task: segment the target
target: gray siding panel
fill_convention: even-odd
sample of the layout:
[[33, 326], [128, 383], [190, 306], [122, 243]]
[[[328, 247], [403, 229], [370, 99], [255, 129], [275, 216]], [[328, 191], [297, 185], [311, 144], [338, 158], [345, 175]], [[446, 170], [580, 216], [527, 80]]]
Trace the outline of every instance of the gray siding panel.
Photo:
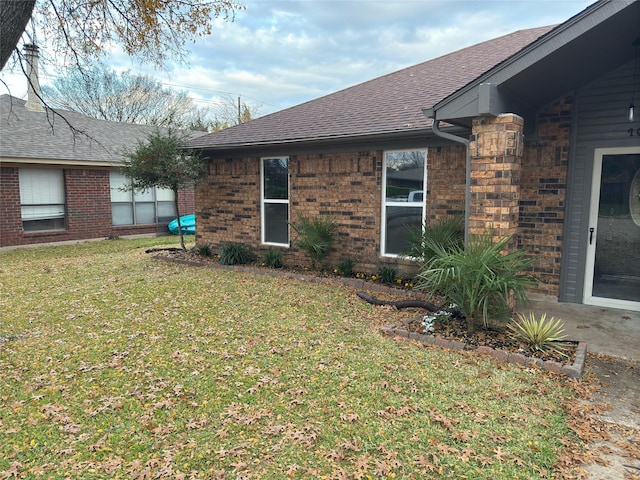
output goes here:
[[593, 170], [594, 152], [596, 148], [606, 148], [640, 146], [640, 136], [629, 136], [628, 129], [633, 126], [640, 127], [640, 122], [629, 124], [627, 116], [632, 94], [633, 61], [623, 66], [595, 81], [578, 89], [574, 98], [574, 116], [572, 126], [572, 146], [569, 164], [566, 215], [561, 276], [560, 300], [575, 303], [582, 303], [583, 299], [586, 255], [589, 224], [589, 208]]

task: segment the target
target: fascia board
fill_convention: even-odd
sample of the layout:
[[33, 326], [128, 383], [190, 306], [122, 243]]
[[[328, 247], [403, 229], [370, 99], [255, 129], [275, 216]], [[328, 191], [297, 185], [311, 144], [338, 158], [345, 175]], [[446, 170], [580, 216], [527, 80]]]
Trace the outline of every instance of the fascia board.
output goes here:
[[31, 165], [64, 166], [69, 166], [89, 168], [94, 167], [104, 167], [115, 168], [121, 163], [116, 161], [111, 162], [101, 161], [89, 161], [73, 160], [59, 159], [37, 158], [15, 157], [0, 157], [0, 166], [11, 165]]
[[525, 70], [571, 41], [576, 39], [589, 30], [600, 24], [635, 2], [636, 0], [606, 0], [596, 3], [558, 27], [552, 30], [509, 59], [485, 73], [469, 84], [430, 108], [436, 120], [442, 120], [471, 117], [490, 112], [481, 112], [480, 103], [480, 85], [485, 84], [490, 84], [499, 90], [499, 86], [508, 79]]

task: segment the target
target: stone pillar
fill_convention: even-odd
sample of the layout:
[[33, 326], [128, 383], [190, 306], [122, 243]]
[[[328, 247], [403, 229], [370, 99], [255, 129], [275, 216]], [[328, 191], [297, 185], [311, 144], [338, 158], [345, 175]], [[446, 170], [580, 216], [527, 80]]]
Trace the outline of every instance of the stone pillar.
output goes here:
[[480, 116], [473, 119], [472, 134], [470, 145], [471, 165], [471, 197], [469, 229], [471, 233], [485, 233], [492, 228], [495, 239], [516, 235], [518, 228], [520, 189], [520, 176], [523, 153], [523, 135], [524, 119], [514, 114], [503, 114], [499, 116]]

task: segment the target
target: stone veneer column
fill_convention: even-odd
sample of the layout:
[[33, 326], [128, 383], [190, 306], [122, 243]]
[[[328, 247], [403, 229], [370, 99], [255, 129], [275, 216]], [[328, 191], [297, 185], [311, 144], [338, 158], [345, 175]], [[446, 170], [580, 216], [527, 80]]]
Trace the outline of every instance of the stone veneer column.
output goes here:
[[472, 134], [470, 145], [471, 165], [471, 196], [469, 228], [471, 233], [484, 233], [493, 227], [493, 234], [496, 239], [516, 234], [518, 229], [520, 190], [520, 175], [523, 152], [523, 119], [516, 114], [503, 114], [499, 116], [481, 116], [473, 119]]

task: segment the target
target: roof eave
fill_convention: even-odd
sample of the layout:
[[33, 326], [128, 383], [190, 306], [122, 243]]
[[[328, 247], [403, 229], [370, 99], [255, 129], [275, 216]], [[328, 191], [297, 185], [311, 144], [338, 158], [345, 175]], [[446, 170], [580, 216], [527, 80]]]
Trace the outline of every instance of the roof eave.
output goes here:
[[[406, 145], [420, 145], [424, 147], [443, 144], [442, 139], [436, 137], [430, 125], [409, 130], [378, 132], [371, 132], [366, 134], [333, 136], [287, 140], [272, 142], [247, 142], [239, 144], [229, 144], [200, 147], [189, 147], [204, 152], [206, 156], [227, 154], [235, 156], [259, 154], [263, 152], [285, 154], [291, 154], [301, 152], [329, 152], [333, 151], [369, 149], [382, 150], [390, 148], [397, 142], [397, 146]], [[447, 128], [454, 132], [460, 134], [465, 133], [465, 129], [455, 126]]]
[[485, 114], [495, 115], [505, 113], [505, 109], [520, 109], [525, 113], [536, 105], [527, 105], [509, 95], [508, 89], [499, 88], [507, 81], [562, 47], [631, 5], [635, 0], [603, 0], [592, 5], [542, 36], [505, 61], [491, 69], [465, 86], [424, 111], [426, 116], [434, 120], [441, 120], [468, 126], [471, 118]]
[[40, 165], [63, 166], [99, 167], [103, 167], [114, 168], [121, 164], [121, 162], [116, 160], [112, 161], [92, 161], [68, 159], [42, 158], [17, 157], [9, 156], [2, 156], [0, 159], [0, 165], [9, 164]]

